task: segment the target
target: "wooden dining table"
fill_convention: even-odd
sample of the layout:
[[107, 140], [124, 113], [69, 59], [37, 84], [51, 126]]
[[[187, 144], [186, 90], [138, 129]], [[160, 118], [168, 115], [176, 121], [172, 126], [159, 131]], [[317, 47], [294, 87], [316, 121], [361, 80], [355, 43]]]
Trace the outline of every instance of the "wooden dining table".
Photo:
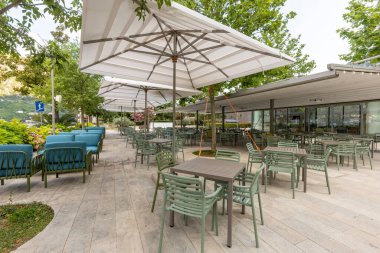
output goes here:
[[[290, 152], [294, 154], [297, 157], [301, 159], [303, 159], [304, 162], [302, 170], [302, 179], [304, 182], [304, 192], [307, 192], [307, 153], [306, 149], [293, 147], [271, 147], [267, 146], [263, 151], [264, 155], [266, 151], [275, 151]], [[263, 179], [264, 177], [266, 175], [263, 175]], [[263, 173], [265, 173], [264, 170]]]
[[[227, 232], [227, 246], [230, 247], [232, 246], [232, 217], [233, 195], [233, 183], [235, 179], [239, 174], [239, 173], [245, 169], [246, 165], [245, 163], [239, 163], [231, 161], [203, 158], [198, 157], [196, 158], [185, 162], [175, 166], [171, 168], [171, 173], [181, 173], [193, 175], [216, 181], [220, 181], [228, 183], [227, 204], [228, 219]], [[174, 226], [174, 212], [170, 211], [170, 227]]]

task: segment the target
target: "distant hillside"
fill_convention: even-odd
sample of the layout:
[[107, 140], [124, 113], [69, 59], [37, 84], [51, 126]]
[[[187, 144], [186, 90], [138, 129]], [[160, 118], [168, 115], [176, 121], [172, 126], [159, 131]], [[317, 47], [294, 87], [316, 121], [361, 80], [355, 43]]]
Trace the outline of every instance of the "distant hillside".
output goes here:
[[14, 118], [22, 120], [26, 118], [28, 118], [28, 113], [34, 112], [35, 108], [35, 107], [34, 103], [35, 99], [31, 97], [14, 95], [9, 95], [11, 96], [0, 96], [0, 119], [3, 119], [9, 121], [13, 119]]

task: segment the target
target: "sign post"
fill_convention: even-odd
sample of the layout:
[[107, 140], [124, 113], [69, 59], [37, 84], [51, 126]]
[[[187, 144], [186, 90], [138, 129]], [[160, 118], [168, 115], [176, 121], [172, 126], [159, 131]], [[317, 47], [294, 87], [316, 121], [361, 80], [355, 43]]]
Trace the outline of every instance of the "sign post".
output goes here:
[[42, 114], [44, 111], [44, 103], [41, 101], [36, 101], [35, 104], [35, 108], [36, 112], [40, 113], [40, 124], [42, 127]]

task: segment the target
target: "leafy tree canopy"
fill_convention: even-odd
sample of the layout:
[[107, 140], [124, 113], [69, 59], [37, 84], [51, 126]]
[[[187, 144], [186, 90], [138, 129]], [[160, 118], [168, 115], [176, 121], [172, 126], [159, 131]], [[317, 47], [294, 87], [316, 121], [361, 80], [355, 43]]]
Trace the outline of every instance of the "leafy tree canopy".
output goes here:
[[[346, 9], [348, 12], [343, 15], [343, 19], [351, 26], [347, 28], [342, 28], [337, 30], [341, 38], [346, 39], [350, 46], [350, 53], [340, 55], [341, 60], [350, 61], [356, 61], [375, 56], [380, 55], [380, 1], [376, 0], [351, 0], [348, 7]], [[377, 59], [372, 62], [379, 62], [380, 59]]]

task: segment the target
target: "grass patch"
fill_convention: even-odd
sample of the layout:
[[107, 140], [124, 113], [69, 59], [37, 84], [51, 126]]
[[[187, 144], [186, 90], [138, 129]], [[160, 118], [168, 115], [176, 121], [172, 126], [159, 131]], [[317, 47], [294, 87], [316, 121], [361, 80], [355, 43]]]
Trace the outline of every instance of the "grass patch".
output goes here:
[[[210, 150], [201, 150], [201, 157], [215, 157], [216, 153], [216, 151]], [[192, 152], [192, 154], [198, 156], [199, 154], [199, 150]]]
[[54, 210], [49, 206], [36, 201], [28, 204], [9, 204], [0, 206], [0, 252], [9, 252], [15, 249], [36, 235], [48, 225], [54, 216]]

